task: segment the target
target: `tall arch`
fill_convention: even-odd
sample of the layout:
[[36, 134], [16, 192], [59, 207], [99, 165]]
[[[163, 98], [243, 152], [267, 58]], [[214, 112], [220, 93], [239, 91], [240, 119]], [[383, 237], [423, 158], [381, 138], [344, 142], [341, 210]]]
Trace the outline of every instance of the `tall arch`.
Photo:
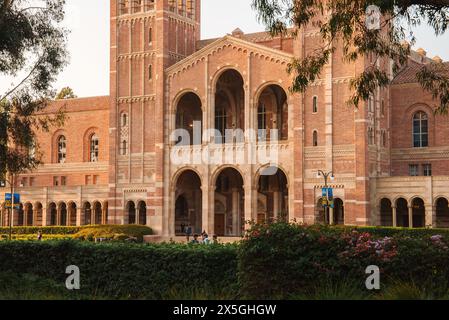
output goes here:
[[262, 91], [258, 99], [257, 110], [257, 119], [258, 139], [259, 141], [282, 140], [288, 139], [288, 112], [287, 95], [284, 89], [278, 85], [271, 84], [265, 87]]
[[198, 174], [192, 170], [184, 170], [176, 181], [175, 194], [175, 233], [178, 235], [183, 235], [187, 227], [191, 227], [192, 232], [197, 233], [202, 233], [202, 189], [201, 180]]
[[129, 200], [126, 206], [127, 220], [127, 224], [136, 224], [136, 206], [134, 202]]
[[90, 203], [91, 202], [85, 202], [83, 206], [83, 215], [84, 225], [90, 225], [93, 223], [92, 220], [92, 207]]
[[441, 228], [449, 228], [449, 203], [447, 199], [442, 197], [437, 199], [436, 204], [436, 227]]
[[34, 214], [33, 205], [30, 203], [26, 203], [24, 209], [25, 218], [25, 222], [24, 225], [29, 226], [33, 226], [34, 224]]
[[57, 224], [57, 205], [53, 202], [49, 204], [48, 209], [48, 217], [49, 217], [48, 221], [49, 221], [48, 225], [51, 226], [56, 226]]
[[138, 223], [141, 225], [147, 225], [147, 207], [145, 202], [144, 201], [140, 201], [138, 204], [138, 208], [139, 216]]
[[421, 228], [425, 227], [425, 205], [424, 201], [420, 198], [414, 198], [412, 201], [412, 208], [413, 220], [412, 218], [413, 224], [412, 228]]
[[188, 136], [177, 137], [178, 139], [178, 144], [183, 145], [200, 145], [202, 142], [202, 130], [203, 116], [201, 99], [193, 92], [188, 92], [184, 94], [179, 100], [176, 107], [176, 121], [175, 126], [177, 130], [183, 130]]
[[67, 218], [68, 212], [66, 203], [62, 202], [59, 206], [59, 216], [58, 221], [60, 226], [66, 226], [68, 221], [68, 216]]
[[94, 215], [93, 213], [94, 219], [93, 224], [97, 225], [101, 225], [102, 224], [103, 216], [103, 211], [101, 202], [98, 202], [98, 201], [94, 203], [93, 211], [94, 209]]
[[227, 167], [218, 174], [215, 185], [215, 193], [214, 202], [215, 200], [214, 224], [215, 228], [214, 233], [220, 236], [238, 237], [243, 236], [245, 224], [244, 205], [243, 196], [244, 198], [243, 178], [239, 171], [231, 167]]
[[344, 225], [345, 223], [345, 215], [344, 204], [343, 200], [339, 198], [335, 198], [334, 201], [333, 216], [334, 214], [334, 223], [337, 225]]
[[409, 227], [408, 205], [408, 204], [407, 200], [403, 198], [400, 198], [396, 200], [396, 214], [397, 226], [400, 227]]
[[262, 220], [269, 221], [288, 221], [289, 213], [289, 209], [288, 205], [289, 201], [289, 193], [287, 176], [284, 171], [276, 167], [267, 167], [260, 170], [258, 180], [258, 194], [257, 201], [261, 203], [265, 203], [265, 212], [258, 211], [258, 221]]
[[[228, 69], [220, 74], [216, 83], [215, 90], [215, 110], [214, 119], [216, 134], [215, 139], [215, 143], [220, 144], [225, 143], [244, 142], [243, 131], [245, 128], [245, 110], [245, 99], [244, 80], [240, 73], [234, 69]], [[229, 136], [229, 130], [232, 130], [233, 134]]]
[[380, 202], [380, 225], [382, 226], [389, 227], [393, 226], [393, 213], [392, 204], [390, 200], [386, 198], [383, 198]]

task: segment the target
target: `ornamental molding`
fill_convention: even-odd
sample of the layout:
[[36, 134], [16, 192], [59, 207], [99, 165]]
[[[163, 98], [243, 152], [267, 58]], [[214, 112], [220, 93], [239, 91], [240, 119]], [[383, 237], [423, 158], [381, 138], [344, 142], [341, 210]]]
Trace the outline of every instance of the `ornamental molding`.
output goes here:
[[117, 103], [120, 104], [131, 103], [142, 102], [155, 101], [156, 95], [144, 95], [146, 96], [141, 96], [125, 97], [121, 97], [117, 99]]
[[205, 61], [208, 56], [213, 56], [220, 53], [223, 50], [229, 48], [236, 51], [246, 53], [254, 57], [285, 66], [290, 63], [294, 56], [288, 53], [251, 42], [228, 35], [217, 40], [191, 55], [170, 67], [166, 71], [168, 77], [172, 78], [184, 72], [202, 62]]

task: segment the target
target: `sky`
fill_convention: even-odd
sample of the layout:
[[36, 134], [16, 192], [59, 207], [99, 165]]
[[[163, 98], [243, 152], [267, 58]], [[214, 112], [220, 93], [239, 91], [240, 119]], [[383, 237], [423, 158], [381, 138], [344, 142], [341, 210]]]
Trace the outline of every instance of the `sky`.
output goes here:
[[[109, 0], [67, 0], [66, 18], [63, 25], [71, 31], [68, 40], [68, 49], [70, 53], [70, 63], [59, 76], [54, 88], [59, 89], [69, 85], [79, 97], [109, 95]], [[213, 38], [223, 36], [238, 27], [246, 33], [264, 31], [264, 26], [258, 23], [255, 12], [251, 9], [251, 0], [202, 0], [202, 38]], [[414, 31], [418, 39], [415, 48], [423, 47], [428, 52], [428, 56], [432, 57], [438, 54], [444, 60], [449, 61], [449, 32], [442, 36], [437, 38], [428, 27], [420, 27]], [[11, 85], [12, 79], [4, 79], [0, 77], [0, 92], [4, 92]]]

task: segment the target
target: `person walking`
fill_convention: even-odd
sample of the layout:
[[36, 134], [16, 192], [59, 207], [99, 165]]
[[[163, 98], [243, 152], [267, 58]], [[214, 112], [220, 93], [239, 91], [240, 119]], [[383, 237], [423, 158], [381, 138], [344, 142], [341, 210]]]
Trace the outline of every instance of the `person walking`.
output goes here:
[[43, 231], [39, 230], [37, 235], [37, 239], [38, 241], [42, 241], [42, 232]]
[[190, 224], [187, 224], [186, 228], [185, 226], [185, 232], [187, 240], [187, 244], [188, 243], [190, 242], [190, 238], [192, 235], [192, 226], [191, 228]]

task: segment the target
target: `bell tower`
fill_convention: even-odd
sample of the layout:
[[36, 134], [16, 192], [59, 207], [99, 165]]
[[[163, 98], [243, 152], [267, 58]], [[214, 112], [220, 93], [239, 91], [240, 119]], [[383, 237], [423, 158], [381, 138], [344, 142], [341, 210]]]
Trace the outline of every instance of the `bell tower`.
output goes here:
[[200, 38], [200, 0], [110, 0], [111, 14], [110, 26], [111, 30], [110, 51], [110, 114], [109, 213], [109, 223], [137, 223], [151, 225], [159, 235], [163, 232], [162, 218], [163, 206], [164, 131], [165, 101], [165, 69], [195, 52], [197, 42]]

